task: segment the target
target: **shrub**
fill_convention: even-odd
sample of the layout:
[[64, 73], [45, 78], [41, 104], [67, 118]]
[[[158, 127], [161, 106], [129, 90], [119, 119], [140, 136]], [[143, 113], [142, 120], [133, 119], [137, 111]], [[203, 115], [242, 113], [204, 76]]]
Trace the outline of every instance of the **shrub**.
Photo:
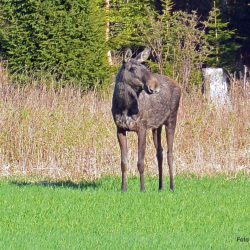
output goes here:
[[172, 12], [172, 1], [166, 0], [164, 5], [163, 14], [148, 8], [147, 12], [148, 22], [141, 22], [139, 27], [139, 36], [145, 45], [152, 48], [153, 55], [159, 72], [165, 74], [169, 75], [178, 81], [183, 86], [185, 90], [189, 90], [192, 86], [201, 82], [201, 75], [200, 70], [203, 63], [210, 52], [208, 44], [204, 36], [205, 32], [204, 27], [201, 26], [196, 12], [188, 13], [180, 11]]

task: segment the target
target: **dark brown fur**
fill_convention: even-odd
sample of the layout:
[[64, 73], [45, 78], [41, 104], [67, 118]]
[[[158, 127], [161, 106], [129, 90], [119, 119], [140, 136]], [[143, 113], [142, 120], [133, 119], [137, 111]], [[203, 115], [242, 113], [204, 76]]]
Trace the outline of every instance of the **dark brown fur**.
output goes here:
[[[180, 97], [181, 91], [176, 82], [165, 76], [151, 73], [146, 67], [141, 64], [144, 55], [143, 52], [135, 59], [127, 59], [121, 68], [116, 78], [116, 82], [113, 97], [112, 112], [117, 128], [117, 135], [121, 151], [122, 191], [127, 191], [127, 186], [126, 175], [128, 163], [126, 131], [135, 131], [138, 135], [138, 160], [137, 165], [140, 175], [140, 187], [141, 191], [145, 191], [144, 182], [144, 160], [146, 144], [146, 130], [152, 128], [154, 144], [156, 148], [156, 154], [158, 162], [159, 176], [159, 190], [163, 189], [162, 170], [162, 164], [163, 158], [162, 154], [161, 137], [162, 126], [165, 125], [168, 148], [167, 157], [169, 169], [170, 181], [170, 189], [172, 192], [174, 188], [173, 169], [173, 143]], [[131, 67], [136, 67], [135, 74], [131, 73]]]

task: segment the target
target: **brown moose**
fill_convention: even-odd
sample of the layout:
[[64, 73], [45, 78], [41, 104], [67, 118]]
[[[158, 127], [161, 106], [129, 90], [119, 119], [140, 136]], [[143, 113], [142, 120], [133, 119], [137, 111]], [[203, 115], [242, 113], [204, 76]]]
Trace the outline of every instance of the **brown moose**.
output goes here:
[[132, 52], [129, 48], [125, 53], [123, 63], [116, 77], [112, 103], [112, 112], [115, 123], [117, 127], [117, 135], [121, 152], [121, 160], [122, 182], [121, 188], [123, 192], [127, 190], [127, 184], [126, 175], [128, 163], [127, 143], [126, 134], [127, 131], [135, 131], [138, 136], [138, 160], [137, 165], [140, 175], [140, 190], [145, 191], [144, 180], [144, 160], [146, 145], [146, 129], [152, 129], [153, 135], [153, 139], [156, 150], [156, 155], [158, 163], [159, 175], [159, 190], [163, 190], [162, 168], [163, 158], [161, 140], [161, 136], [162, 126], [165, 125], [167, 142], [168, 145], [167, 158], [169, 168], [170, 184], [170, 191], [174, 191], [173, 166], [173, 144], [178, 110], [181, 93], [181, 89], [174, 80], [162, 75], [152, 73], [147, 67], [142, 64], [150, 56], [150, 49], [147, 48], [133, 59]]

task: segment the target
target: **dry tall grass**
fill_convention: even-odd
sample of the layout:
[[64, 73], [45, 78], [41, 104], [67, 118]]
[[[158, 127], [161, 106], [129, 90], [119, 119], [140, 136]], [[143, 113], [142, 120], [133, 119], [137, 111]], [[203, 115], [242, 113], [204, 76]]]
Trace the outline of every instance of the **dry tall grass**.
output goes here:
[[[111, 114], [111, 92], [101, 96], [94, 91], [83, 94], [79, 89], [69, 87], [56, 89], [42, 82], [34, 83], [30, 86], [22, 87], [9, 83], [7, 78], [3, 73], [0, 77], [0, 176], [32, 176], [47, 177], [55, 179], [71, 179], [76, 181], [82, 179], [94, 179], [106, 175], [120, 175], [120, 154], [116, 136], [116, 131]], [[175, 173], [192, 173], [197, 175], [222, 173], [232, 175], [242, 170], [249, 173], [250, 165], [250, 99], [237, 92], [238, 88], [234, 87], [231, 109], [217, 108], [210, 104], [200, 95], [196, 93], [182, 96], [175, 141], [174, 152], [175, 158], [174, 163]], [[146, 174], [151, 175], [158, 175], [154, 149], [150, 132], [149, 130], [146, 155]], [[128, 137], [129, 141], [130, 175], [137, 175], [136, 163], [137, 153], [137, 143], [135, 133], [130, 133]], [[167, 174], [166, 160], [164, 158], [165, 174]], [[165, 137], [163, 138], [165, 151], [166, 149]]]

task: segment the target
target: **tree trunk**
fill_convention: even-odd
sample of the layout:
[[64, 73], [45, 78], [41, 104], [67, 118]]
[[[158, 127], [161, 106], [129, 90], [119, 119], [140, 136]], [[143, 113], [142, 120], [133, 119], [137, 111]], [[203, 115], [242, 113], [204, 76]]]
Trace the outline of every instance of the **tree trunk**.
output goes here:
[[[110, 26], [109, 17], [110, 1], [111, 0], [105, 0], [105, 4], [106, 16], [106, 42], [110, 41], [109, 40]], [[108, 60], [109, 65], [113, 65], [112, 56], [110, 49], [107, 54]]]

